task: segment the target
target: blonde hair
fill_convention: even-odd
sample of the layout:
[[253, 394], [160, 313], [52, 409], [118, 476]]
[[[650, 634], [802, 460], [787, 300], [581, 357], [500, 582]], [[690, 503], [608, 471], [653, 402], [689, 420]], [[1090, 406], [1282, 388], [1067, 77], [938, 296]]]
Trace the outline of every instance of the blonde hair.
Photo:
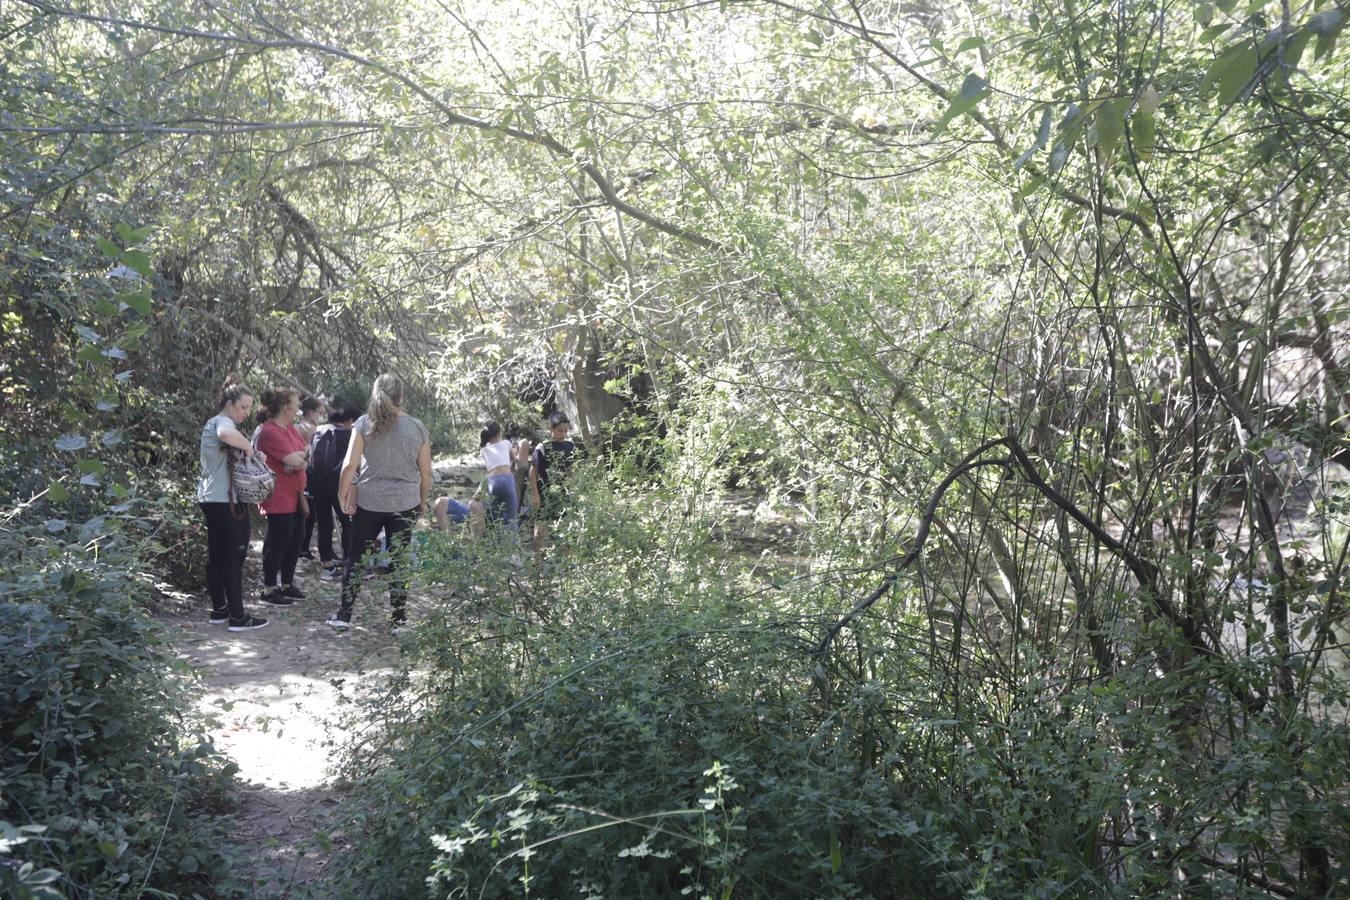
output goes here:
[[404, 400], [404, 385], [399, 377], [390, 373], [385, 373], [378, 376], [373, 385], [367, 414], [372, 423], [372, 435], [384, 434], [393, 428]]

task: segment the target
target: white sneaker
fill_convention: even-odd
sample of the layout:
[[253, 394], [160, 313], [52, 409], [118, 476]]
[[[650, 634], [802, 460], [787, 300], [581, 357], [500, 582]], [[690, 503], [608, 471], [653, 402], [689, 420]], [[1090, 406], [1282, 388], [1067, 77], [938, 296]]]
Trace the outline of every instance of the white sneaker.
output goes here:
[[327, 624], [339, 630], [345, 630], [351, 627], [350, 621], [340, 619], [336, 613], [328, 618]]

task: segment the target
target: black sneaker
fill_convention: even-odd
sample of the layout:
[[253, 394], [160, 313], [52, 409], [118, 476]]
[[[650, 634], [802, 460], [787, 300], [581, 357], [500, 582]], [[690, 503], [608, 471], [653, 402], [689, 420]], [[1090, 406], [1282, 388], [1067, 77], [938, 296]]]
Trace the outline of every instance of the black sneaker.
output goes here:
[[338, 565], [330, 565], [323, 569], [321, 577], [326, 579], [335, 580], [341, 580], [343, 576], [343, 569]]
[[293, 599], [284, 595], [280, 588], [274, 588], [269, 590], [264, 591], [260, 598], [260, 602], [266, 605], [281, 607], [287, 607], [293, 605]]
[[291, 585], [284, 588], [281, 592], [282, 596], [293, 599], [304, 599], [305, 595], [295, 585]]
[[345, 630], [351, 627], [349, 616], [344, 618], [342, 613], [340, 612], [329, 617], [326, 623], [339, 630]]
[[226, 630], [233, 632], [239, 632], [260, 629], [268, 626], [268, 621], [266, 618], [250, 616], [245, 616], [240, 619], [230, 619]]
[[302, 552], [298, 555], [298, 559], [312, 560], [315, 558], [312, 551], [307, 550]]
[[216, 610], [212, 609], [208, 620], [209, 624], [214, 625], [226, 624], [229, 620], [229, 613], [228, 609], [224, 610]]

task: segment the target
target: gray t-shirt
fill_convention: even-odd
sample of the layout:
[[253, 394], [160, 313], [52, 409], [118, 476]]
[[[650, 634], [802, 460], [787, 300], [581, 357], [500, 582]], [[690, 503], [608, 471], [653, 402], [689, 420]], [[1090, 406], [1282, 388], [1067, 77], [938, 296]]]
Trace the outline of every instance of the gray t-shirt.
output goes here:
[[200, 438], [200, 461], [201, 471], [197, 491], [197, 502], [229, 502], [229, 476], [230, 454], [226, 452], [228, 445], [221, 441], [218, 435], [219, 430], [238, 430], [230, 416], [218, 414], [207, 421], [203, 427]]
[[391, 513], [412, 510], [421, 503], [421, 472], [417, 461], [420, 448], [430, 440], [429, 431], [421, 421], [409, 415], [400, 415], [391, 430], [377, 436], [372, 435], [374, 425], [368, 416], [363, 415], [355, 423], [353, 430], [364, 437], [363, 462], [356, 479], [358, 507], [372, 511]]

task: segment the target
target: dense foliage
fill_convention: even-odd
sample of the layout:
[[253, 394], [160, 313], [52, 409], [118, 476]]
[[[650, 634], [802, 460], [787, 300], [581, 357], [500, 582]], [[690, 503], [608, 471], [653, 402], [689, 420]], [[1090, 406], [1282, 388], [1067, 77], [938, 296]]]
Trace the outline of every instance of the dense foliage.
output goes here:
[[223, 896], [229, 885], [229, 859], [221, 817], [230, 805], [234, 764], [222, 758], [205, 736], [205, 725], [191, 713], [193, 675], [171, 647], [167, 630], [147, 613], [144, 587], [120, 570], [138, 565], [124, 549], [131, 542], [98, 526], [81, 528], [53, 522], [39, 533], [11, 533], [29, 552], [0, 571], [0, 733], [5, 736], [0, 748], [0, 889], [6, 897], [27, 898], [188, 895], [194, 891]]
[[[570, 405], [588, 443], [627, 442], [604, 458], [549, 564], [516, 572], [508, 554], [424, 559], [432, 616], [408, 646], [408, 668], [352, 732], [353, 818], [365, 828], [343, 890], [357, 897], [468, 890], [507, 895], [1338, 895], [1350, 884], [1345, 651], [1350, 387], [1346, 8], [1333, 2], [846, 4], [785, 2], [522, 4], [240, 4], [163, 0], [138, 7], [22, 0], [3, 9], [0, 419], [6, 536], [70, 528], [142, 497], [137, 478], [187, 477], [197, 426], [223, 371], [348, 395], [380, 369], [407, 375], [443, 450], [478, 416], [527, 422], [543, 397]], [[25, 554], [12, 581], [66, 578], [67, 570]], [[191, 533], [181, 504], [147, 556]], [[728, 511], [728, 491], [755, 509], [750, 523]]]

